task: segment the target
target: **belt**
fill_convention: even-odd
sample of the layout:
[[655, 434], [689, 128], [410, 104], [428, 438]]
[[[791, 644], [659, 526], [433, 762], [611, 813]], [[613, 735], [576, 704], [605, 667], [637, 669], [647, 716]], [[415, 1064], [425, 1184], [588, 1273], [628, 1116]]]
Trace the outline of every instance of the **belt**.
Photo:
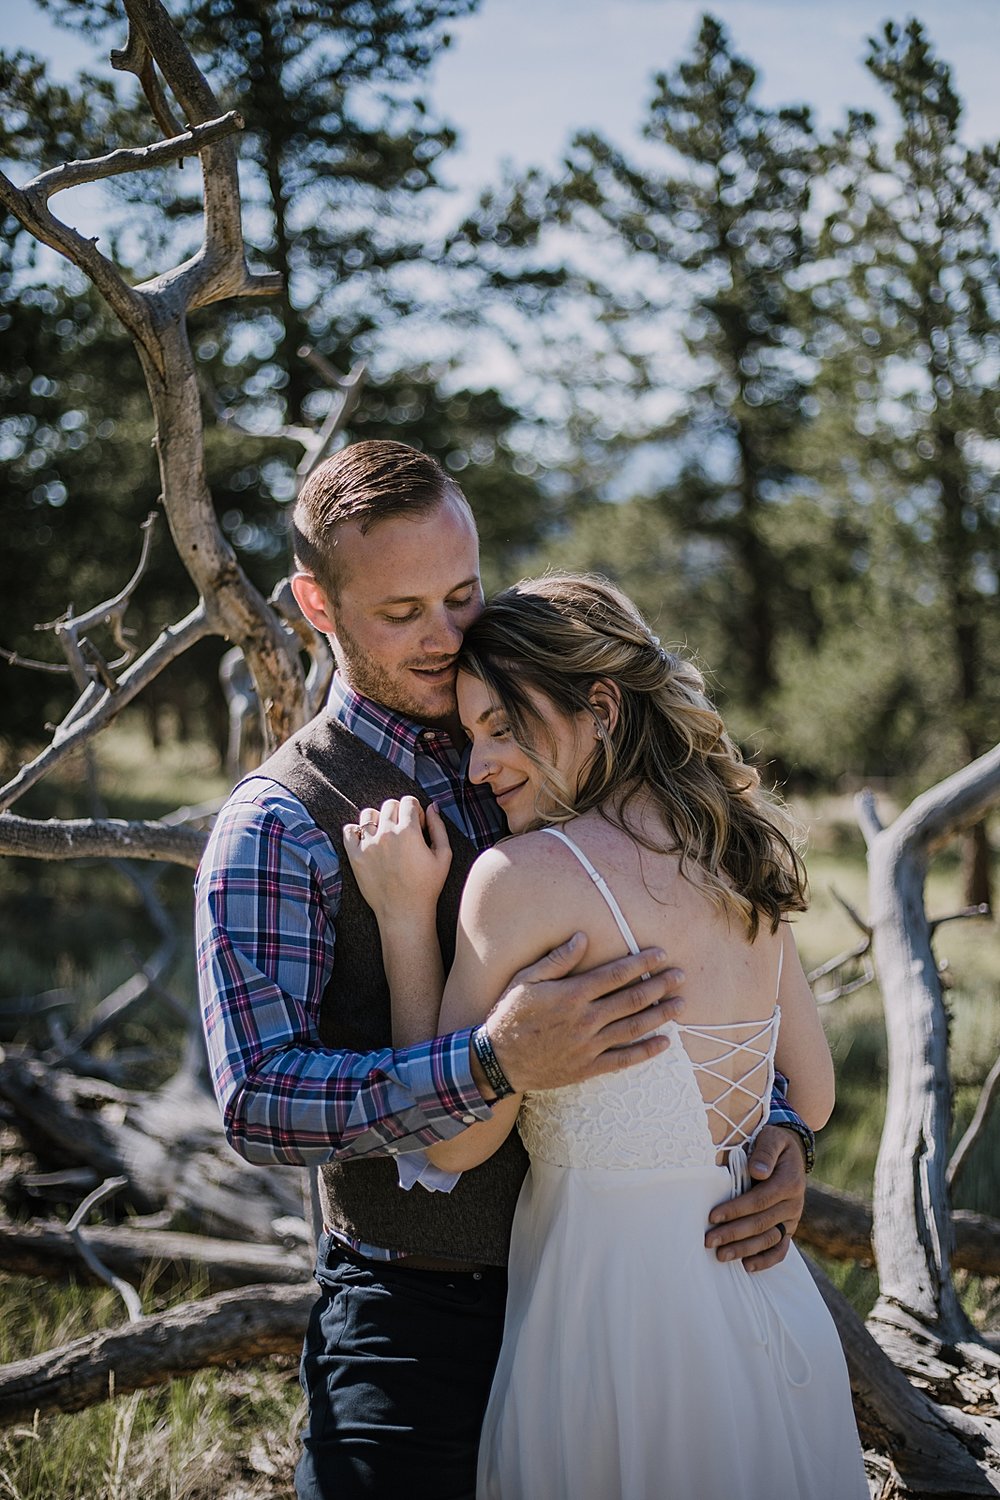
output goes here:
[[501, 1268], [478, 1263], [429, 1256], [407, 1255], [391, 1263], [406, 1269], [452, 1273], [469, 1273], [480, 1275], [488, 1271], [497, 1271]]
[[402, 1269], [453, 1274], [469, 1274], [479, 1277], [487, 1273], [501, 1273], [505, 1271], [503, 1267], [433, 1256], [415, 1255], [405, 1255], [389, 1260], [367, 1257], [335, 1240], [337, 1253], [347, 1260], [365, 1268], [390, 1269]]

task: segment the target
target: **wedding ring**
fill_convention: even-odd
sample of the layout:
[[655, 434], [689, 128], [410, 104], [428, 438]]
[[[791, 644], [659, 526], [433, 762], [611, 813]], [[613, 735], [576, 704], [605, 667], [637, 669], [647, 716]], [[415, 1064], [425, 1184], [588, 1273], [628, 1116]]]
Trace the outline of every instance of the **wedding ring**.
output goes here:
[[787, 1235], [787, 1228], [783, 1222], [779, 1221], [775, 1227], [779, 1230], [780, 1237], [779, 1242], [780, 1244]]

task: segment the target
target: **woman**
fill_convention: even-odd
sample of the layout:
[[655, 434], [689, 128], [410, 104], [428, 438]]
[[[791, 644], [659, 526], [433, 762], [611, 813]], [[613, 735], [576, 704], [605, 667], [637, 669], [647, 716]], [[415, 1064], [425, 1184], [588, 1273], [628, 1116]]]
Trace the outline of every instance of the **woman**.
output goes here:
[[430, 1149], [425, 1185], [441, 1186], [488, 1157], [517, 1123], [532, 1160], [514, 1222], [505, 1337], [482, 1434], [478, 1484], [480, 1500], [773, 1500], [868, 1500], [844, 1361], [836, 1331], [794, 1246], [781, 1265], [755, 1276], [703, 1248], [709, 1208], [747, 1186], [745, 1146], [765, 1120], [776, 1065], [789, 1079], [789, 1102], [813, 1129], [825, 1124], [834, 1102], [830, 1056], [785, 918], [805, 905], [804, 870], [751, 771], [728, 739], [694, 666], [662, 650], [630, 601], [600, 578], [564, 574], [521, 583], [494, 599], [465, 638], [457, 686], [460, 716], [472, 742], [469, 777], [490, 784], [515, 836], [479, 858], [464, 889], [455, 961], [435, 1016], [443, 979], [435, 929], [435, 902], [451, 856], [440, 816], [407, 799], [364, 814], [346, 844], [360, 886], [378, 914], [398, 1045], [482, 1020], [492, 998], [515, 971], [576, 929], [586, 930], [588, 963], [658, 943], [686, 973], [684, 1021], [667, 1023], [668, 1049], [636, 1067], [545, 1094], [498, 1099], [491, 1118]]

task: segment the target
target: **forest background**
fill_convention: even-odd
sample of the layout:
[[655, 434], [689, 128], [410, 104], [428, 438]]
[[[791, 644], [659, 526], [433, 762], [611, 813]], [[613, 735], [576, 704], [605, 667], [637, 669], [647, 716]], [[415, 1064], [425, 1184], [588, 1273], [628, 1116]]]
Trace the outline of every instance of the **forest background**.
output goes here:
[[[193, 318], [216, 511], [249, 576], [266, 592], [289, 568], [285, 520], [307, 431], [322, 423], [351, 369], [367, 370], [344, 437], [395, 437], [431, 450], [464, 485], [480, 519], [487, 588], [551, 564], [600, 568], [633, 593], [665, 640], [695, 650], [738, 737], [813, 823], [809, 866], [816, 902], [800, 933], [813, 965], [854, 941], [830, 883], [864, 914], [864, 852], [844, 794], [869, 781], [899, 805], [1000, 739], [1000, 489], [997, 22], [991, 5], [933, 3], [877, 27], [869, 6], [723, 3], [708, 17], [692, 4], [383, 0], [180, 0], [169, 6], [226, 107], [242, 111], [241, 172], [251, 264], [281, 273], [288, 296], [205, 308]], [[3, 651], [59, 665], [58, 641], [36, 626], [111, 597], [126, 583], [159, 492], [149, 406], [135, 354], [89, 286], [8, 221], [0, 251], [0, 586]], [[5, 964], [0, 1038], [66, 1051], [66, 1025], [83, 1025], [155, 938], [158, 901], [181, 936], [159, 974], [160, 1011], [132, 1012], [106, 1054], [134, 1086], [154, 1087], [176, 1063], [191, 1003], [190, 872], [168, 868], [141, 891], [108, 864], [5, 860], [0, 877]], [[123, 40], [118, 5], [97, 0], [20, 0], [6, 8], [0, 75], [0, 156], [16, 182], [41, 167], [152, 138], [155, 128], [106, 54]], [[69, 1494], [87, 1455], [105, 1454], [108, 1493], [150, 1493], [151, 1453], [197, 1486], [234, 1400], [265, 1449], [234, 1428], [227, 1445], [258, 1477], [288, 1469], [296, 1400], [290, 1371], [277, 1381], [204, 1377], [130, 1409], [144, 1438], [123, 1468], [124, 1418], [96, 1412], [4, 1439], [0, 1493]], [[83, 757], [25, 796], [23, 810], [42, 817], [87, 813], [96, 787], [117, 816], [157, 816], [224, 795], [226, 726], [217, 668], [226, 643], [212, 638], [189, 651], [101, 743], [92, 782]], [[192, 163], [63, 196], [63, 212], [140, 280], [179, 260], [200, 236], [197, 168]], [[878, 994], [870, 986], [825, 1011], [839, 1062], [841, 1104], [820, 1156], [825, 1181], [867, 1193], [880, 1128], [885, 1058]], [[994, 925], [947, 928], [957, 1132], [999, 1048]], [[114, 1319], [113, 1299], [26, 1289], [5, 1281], [5, 1359]], [[34, 752], [76, 695], [68, 677], [11, 664], [0, 710], [0, 752], [7, 772]], [[140, 648], [190, 608], [192, 586], [161, 523], [127, 618]], [[988, 827], [931, 882], [931, 908], [941, 913], [990, 894]], [[995, 1129], [982, 1140], [958, 1201], [996, 1214], [1000, 1184]], [[963, 1292], [977, 1317], [995, 1322], [997, 1286], [969, 1281]], [[873, 1280], [855, 1266], [837, 1277], [863, 1309]], [[17, 1211], [23, 1174], [16, 1159], [1, 1175], [5, 1205]]]
[[[369, 374], [346, 436], [392, 436], [431, 449], [466, 486], [480, 519], [488, 586], [552, 563], [598, 568], [620, 578], [667, 638], [697, 650], [738, 735], [792, 791], [891, 777], [905, 795], [975, 756], [997, 738], [1000, 701], [997, 199], [999, 107], [985, 87], [997, 24], [984, 5], [934, 6], [945, 44], [918, 22], [865, 37], [864, 6], [720, 6], [732, 29], [686, 5], [584, 6], [577, 36], [560, 4], [533, 6], [538, 42], [520, 3], [333, 3], [305, 6], [187, 3], [173, 8], [224, 98], [248, 119], [240, 144], [251, 260], [284, 275], [288, 298], [205, 311], [193, 334], [210, 418], [210, 477], [224, 528], [256, 583], [267, 589], [289, 566], [284, 521], [301, 452], [294, 427], [320, 421], [335, 393], [298, 351], [307, 344], [341, 375], [363, 359]], [[0, 249], [0, 467], [7, 540], [0, 563], [7, 650], [55, 660], [59, 648], [34, 626], [111, 594], [158, 489], [139, 367], [90, 291], [20, 232]], [[51, 162], [148, 136], [130, 92], [106, 64], [114, 7], [89, 0], [18, 1], [13, 39], [58, 40], [53, 67], [4, 54], [0, 151], [10, 162]], [[191, 165], [82, 191], [76, 220], [143, 278], [197, 240], [199, 225]], [[216, 642], [160, 680], [181, 732], [217, 738]], [[18, 670], [0, 710], [6, 755], [19, 757], [66, 700], [63, 682]], [[129, 622], [143, 640], [184, 611], [189, 586], [163, 530]], [[454, 175], [455, 133], [435, 94], [439, 73], [462, 108], [489, 125], [490, 152], [514, 151], [473, 194], [469, 160]], [[978, 99], [971, 132], [946, 44], [958, 36]], [[754, 34], [767, 39], [785, 97], [755, 79]], [[526, 166], [525, 114], [552, 143], [547, 159]], [[472, 47], [477, 27], [491, 27], [492, 72]], [[811, 75], [824, 102], [820, 124], [804, 99]], [[857, 60], [832, 89], [829, 56]], [[81, 86], [68, 77], [71, 56], [90, 70]], [[618, 79], [642, 58], [633, 94]]]

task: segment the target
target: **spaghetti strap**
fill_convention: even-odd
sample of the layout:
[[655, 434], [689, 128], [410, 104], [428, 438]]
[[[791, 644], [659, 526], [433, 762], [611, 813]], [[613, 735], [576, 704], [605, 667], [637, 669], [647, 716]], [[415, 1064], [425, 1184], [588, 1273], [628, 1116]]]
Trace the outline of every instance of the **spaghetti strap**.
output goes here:
[[779, 953], [776, 982], [775, 995], [775, 1004], [777, 1004], [780, 992], [780, 987], [782, 972], [784, 949], [784, 936], [782, 932], [779, 947]]
[[631, 954], [636, 955], [641, 951], [631, 930], [614, 896], [603, 877], [576, 843], [564, 832], [559, 828], [549, 825], [540, 830], [557, 838], [569, 848], [586, 871], [602, 895]]

